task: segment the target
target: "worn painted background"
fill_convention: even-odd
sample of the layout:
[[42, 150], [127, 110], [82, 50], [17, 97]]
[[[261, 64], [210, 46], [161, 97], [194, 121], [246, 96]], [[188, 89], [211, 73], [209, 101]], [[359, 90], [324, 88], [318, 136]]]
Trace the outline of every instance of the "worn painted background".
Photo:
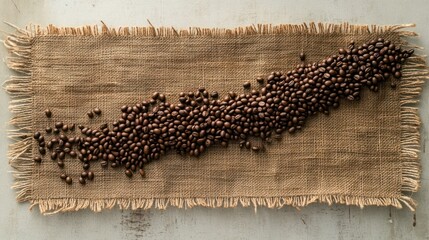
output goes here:
[[[388, 208], [368, 207], [362, 210], [356, 207], [320, 205], [316, 204], [300, 210], [288, 207], [277, 210], [261, 208], [255, 213], [253, 208], [219, 209], [196, 208], [189, 210], [170, 208], [166, 211], [152, 210], [144, 212], [121, 211], [117, 209], [95, 214], [88, 211], [83, 211], [46, 217], [39, 214], [37, 210], [28, 211], [28, 204], [17, 204], [15, 200], [15, 192], [9, 188], [12, 184], [13, 180], [6, 157], [8, 140], [6, 134], [8, 117], [8, 96], [1, 90], [0, 95], [0, 159], [0, 231], [0, 239], [179, 239], [429, 239], [429, 152], [425, 152], [429, 121], [429, 86], [426, 84], [421, 103], [421, 113], [423, 122], [422, 135], [422, 160], [423, 170], [421, 191], [414, 196], [419, 203], [415, 218], [408, 209], [399, 210]], [[400, 0], [323, 1], [283, 0], [274, 1], [240, 0], [193, 1], [155, 0], [137, 1], [124, 0], [106, 1], [90, 0], [72, 1], [0, 0], [0, 20], [24, 26], [30, 23], [41, 24], [70, 25], [99, 24], [101, 19], [110, 26], [118, 26], [147, 25], [147, 18], [156, 26], [173, 26], [177, 29], [190, 26], [213, 27], [231, 27], [261, 23], [298, 23], [311, 21], [389, 24], [417, 23], [415, 30], [421, 37], [415, 42], [429, 50], [429, 1], [425, 0], [406, 1]], [[4, 81], [11, 73], [4, 64], [0, 64], [0, 81]], [[0, 30], [13, 31], [6, 24], [0, 24]], [[6, 55], [5, 49], [0, 47], [0, 55], [3, 60]]]

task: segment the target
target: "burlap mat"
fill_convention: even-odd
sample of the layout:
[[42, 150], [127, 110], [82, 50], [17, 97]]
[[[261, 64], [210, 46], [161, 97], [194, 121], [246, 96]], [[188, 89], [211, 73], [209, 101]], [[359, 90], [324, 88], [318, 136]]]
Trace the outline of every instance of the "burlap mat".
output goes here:
[[[199, 86], [205, 86], [209, 91], [216, 90], [223, 94], [231, 90], [242, 92], [242, 83], [273, 71], [287, 71], [299, 63], [299, 53], [304, 50], [308, 62], [319, 61], [333, 54], [353, 40], [358, 44], [382, 37], [406, 48], [410, 47], [401, 37], [415, 34], [400, 29], [411, 25], [393, 26], [362, 26], [323, 24], [273, 26], [261, 25], [230, 30], [193, 28], [179, 31], [172, 28], [132, 28], [110, 29], [106, 27], [58, 28], [51, 26], [46, 28], [30, 27], [25, 30], [19, 29], [5, 40], [5, 45], [12, 53], [8, 63], [11, 68], [22, 73], [11, 77], [4, 86], [11, 96], [10, 109], [15, 114], [11, 122], [17, 129], [10, 132], [10, 136], [16, 140], [10, 147], [10, 161], [15, 170], [18, 199], [39, 206], [41, 212], [46, 213], [76, 210], [87, 208], [97, 211], [117, 205], [121, 208], [165, 208], [170, 205], [180, 207], [205, 206], [211, 207], [264, 206], [275, 208], [289, 205], [300, 207], [315, 202], [337, 203], [363, 206], [370, 205], [402, 207], [402, 203], [414, 210], [415, 203], [408, 194], [418, 190], [420, 169], [419, 158], [419, 119], [415, 105], [427, 72], [423, 58], [416, 55], [409, 59], [404, 67], [401, 84], [395, 91], [384, 85], [378, 94], [364, 90], [360, 102], [343, 102], [340, 108], [332, 112], [330, 116], [319, 115], [310, 118], [304, 130], [295, 135], [284, 134], [283, 139], [268, 146], [266, 152], [257, 154], [241, 149], [235, 143], [227, 148], [212, 148], [200, 158], [181, 157], [173, 152], [146, 167], [147, 177], [143, 179], [136, 177], [129, 179], [123, 173], [123, 169], [103, 169], [97, 164], [91, 164], [97, 178], [84, 186], [77, 183], [70, 186], [59, 180], [60, 170], [47, 155], [41, 165], [32, 164], [33, 153], [38, 155], [37, 146], [31, 136], [34, 131], [42, 130], [60, 120], [70, 124], [75, 123], [96, 127], [105, 122], [111, 123], [120, 117], [120, 107], [125, 104], [134, 104], [149, 98], [154, 91], [165, 93], [170, 101], [174, 101], [181, 91], [193, 91]], [[78, 159], [66, 159], [65, 172], [76, 180], [82, 168]], [[97, 106], [104, 111], [101, 117], [90, 120], [84, 113]], [[45, 118], [43, 111], [49, 107], [54, 113], [51, 119]]]

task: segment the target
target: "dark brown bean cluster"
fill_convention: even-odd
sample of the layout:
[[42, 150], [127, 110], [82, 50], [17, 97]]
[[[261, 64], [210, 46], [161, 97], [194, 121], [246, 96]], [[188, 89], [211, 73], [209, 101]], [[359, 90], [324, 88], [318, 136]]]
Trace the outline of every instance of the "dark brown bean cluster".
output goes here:
[[[75, 123], [69, 126], [59, 122], [55, 124], [55, 128], [47, 127], [45, 132], [57, 134], [46, 143], [43, 136], [37, 131], [33, 137], [38, 141], [40, 154], [45, 155], [48, 148], [51, 159], [57, 161], [58, 167], [63, 168], [65, 157], [77, 158], [82, 162], [83, 170], [78, 181], [82, 184], [94, 178], [94, 173], [89, 170], [91, 164], [99, 160], [102, 167], [124, 167], [126, 176], [131, 177], [137, 171], [144, 177], [144, 165], [158, 159], [168, 151], [174, 151], [182, 155], [198, 156], [204, 153], [210, 146], [218, 144], [226, 147], [231, 140], [238, 140], [240, 146], [255, 151], [264, 150], [259, 146], [253, 146], [248, 138], [257, 137], [269, 143], [272, 138], [278, 138], [285, 130], [291, 134], [302, 129], [308, 117], [320, 112], [328, 115], [331, 109], [339, 107], [341, 98], [352, 101], [359, 100], [362, 88], [366, 87], [375, 92], [379, 90], [381, 84], [391, 77], [400, 78], [403, 63], [413, 52], [413, 50], [402, 50], [389, 41], [379, 39], [357, 47], [352, 42], [347, 49], [339, 49], [338, 53], [318, 63], [298, 66], [293, 70], [286, 73], [274, 72], [265, 79], [260, 77], [256, 79], [259, 85], [258, 89], [248, 90], [244, 93], [239, 94], [232, 92], [220, 99], [218, 92], [210, 92], [201, 86], [196, 92], [180, 92], [178, 104], [168, 103], [164, 94], [155, 92], [150, 100], [131, 106], [122, 106], [121, 117], [110, 126], [106, 123], [95, 129], [78, 125], [82, 135], [70, 138], [64, 134], [75, 129]], [[101, 109], [96, 108], [87, 113], [89, 119], [101, 114]], [[61, 178], [71, 185], [72, 178], [62, 173]], [[245, 82], [242, 86], [246, 89], [251, 88], [251, 82]], [[51, 110], [45, 110], [46, 117], [51, 117]], [[305, 53], [300, 53], [300, 59], [305, 62]], [[42, 162], [42, 157], [35, 157], [33, 161]], [[392, 80], [390, 85], [394, 88], [397, 84]]]

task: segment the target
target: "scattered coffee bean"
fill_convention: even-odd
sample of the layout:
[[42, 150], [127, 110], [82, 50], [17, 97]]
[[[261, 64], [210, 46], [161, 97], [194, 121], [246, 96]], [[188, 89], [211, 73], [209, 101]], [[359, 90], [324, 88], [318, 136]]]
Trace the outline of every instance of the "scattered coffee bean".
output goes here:
[[160, 93], [158, 92], [154, 92], [152, 96], [153, 101], [154, 100], [157, 100], [159, 97]]
[[94, 173], [92, 171], [88, 171], [88, 177], [87, 175], [88, 180], [91, 180], [91, 182], [94, 178]]
[[88, 111], [90, 112], [87, 112], [87, 116], [92, 119], [94, 117], [94, 113], [92, 111]]
[[301, 61], [305, 61], [306, 56], [302, 51], [299, 55]]
[[38, 140], [41, 136], [41, 133], [39, 132], [35, 132], [33, 136], [34, 138], [34, 139]]
[[57, 163], [58, 167], [63, 168], [64, 168], [64, 164], [65, 165], [63, 161], [58, 161]]
[[34, 162], [39, 163], [43, 162], [42, 161], [42, 158], [38, 156], [34, 157]]
[[79, 177], [79, 183], [83, 185], [87, 183], [86, 182], [84, 178], [83, 177]]
[[62, 173], [60, 176], [60, 177], [62, 180], [66, 180], [67, 176], [65, 173]]
[[93, 111], [96, 115], [100, 115], [101, 113], [101, 112], [100, 108], [97, 107], [93, 109]]
[[67, 176], [65, 181], [66, 181], [67, 184], [71, 185], [72, 183], [73, 182], [71, 177]]
[[87, 178], [88, 176], [88, 172], [85, 171], [81, 173], [81, 177], [83, 178]]
[[145, 177], [145, 173], [144, 169], [139, 169], [139, 171], [140, 175], [144, 178]]
[[50, 127], [48, 127], [45, 129], [46, 133], [52, 133], [52, 128]]
[[50, 109], [46, 109], [45, 112], [46, 117], [51, 118], [52, 114], [51, 110]]
[[55, 128], [60, 129], [62, 128], [64, 124], [62, 123], [64, 122], [56, 122], [55, 124]]
[[256, 79], [259, 84], [263, 84], [264, 82], [264, 78], [260, 77], [259, 77]]
[[125, 172], [126, 176], [130, 178], [134, 175], [133, 174], [132, 171], [131, 171], [127, 169]]
[[211, 93], [211, 97], [214, 99], [217, 99], [219, 96], [218, 92], [215, 91]]
[[251, 84], [250, 82], [245, 82], [243, 85], [244, 88], [250, 88]]
[[261, 149], [259, 147], [255, 146], [254, 145], [251, 149], [256, 152], [257, 152]]

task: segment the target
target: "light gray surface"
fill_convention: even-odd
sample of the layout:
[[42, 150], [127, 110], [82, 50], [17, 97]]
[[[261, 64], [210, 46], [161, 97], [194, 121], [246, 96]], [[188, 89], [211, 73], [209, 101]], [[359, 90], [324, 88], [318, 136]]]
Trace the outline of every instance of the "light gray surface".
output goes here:
[[[300, 210], [288, 207], [277, 210], [261, 208], [255, 213], [252, 208], [214, 209], [197, 208], [189, 210], [170, 208], [166, 211], [154, 210], [143, 212], [121, 211], [117, 209], [95, 214], [88, 211], [55, 215], [47, 217], [40, 215], [37, 210], [28, 211], [28, 204], [17, 204], [15, 200], [15, 192], [10, 189], [13, 180], [6, 157], [8, 140], [6, 136], [7, 122], [10, 116], [7, 110], [8, 98], [4, 91], [0, 92], [1, 125], [0, 132], [0, 178], [0, 239], [139, 239], [283, 239], [429, 239], [429, 167], [425, 144], [428, 134], [429, 113], [428, 108], [428, 85], [426, 84], [421, 103], [421, 113], [423, 122], [422, 135], [422, 160], [423, 170], [421, 191], [414, 196], [419, 203], [416, 216], [417, 225], [413, 228], [413, 214], [407, 209], [400, 210], [388, 208], [368, 207], [362, 210], [356, 207], [320, 205], [316, 204]], [[412, 1], [388, 0], [341, 1], [337, 0], [321, 1], [258, 1], [254, 0], [178, 1], [169, 0], [131, 1], [83, 1], [40, 1], [0, 0], [0, 19], [22, 26], [32, 23], [44, 25], [49, 24], [75, 26], [89, 24], [99, 24], [101, 20], [113, 27], [139, 25], [147, 25], [147, 18], [156, 26], [173, 26], [177, 29], [190, 26], [213, 27], [231, 27], [261, 23], [300, 23], [304, 21], [343, 22], [370, 24], [388, 24], [417, 23], [415, 30], [421, 37], [415, 42], [429, 50], [429, 31], [427, 25], [429, 21], [429, 2], [425, 0]], [[11, 73], [4, 64], [0, 64], [0, 81], [4, 81]], [[5, 49], [0, 47], [0, 56], [4, 59], [6, 55]], [[13, 30], [2, 23], [0, 29], [6, 31]]]

